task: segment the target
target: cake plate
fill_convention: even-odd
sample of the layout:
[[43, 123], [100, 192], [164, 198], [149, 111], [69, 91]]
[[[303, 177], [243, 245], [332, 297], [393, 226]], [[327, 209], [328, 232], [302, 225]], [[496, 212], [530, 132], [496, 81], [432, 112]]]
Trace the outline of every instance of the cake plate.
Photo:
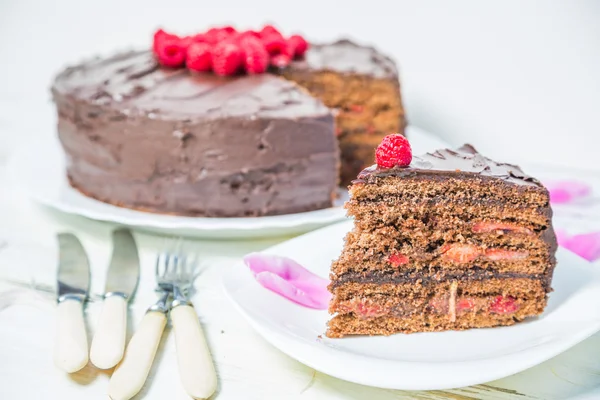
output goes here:
[[[64, 154], [55, 134], [49, 133], [45, 138], [16, 151], [14, 155], [9, 161], [9, 176], [14, 185], [24, 190], [28, 197], [41, 204], [63, 212], [89, 218], [167, 234], [216, 239], [231, 239], [291, 235], [307, 232], [345, 219], [345, 211], [342, 206], [347, 197], [347, 192], [340, 189], [340, 196], [334, 207], [315, 211], [275, 216], [239, 218], [212, 218], [179, 216], [151, 213], [124, 208], [105, 203], [85, 196], [70, 186], [66, 178]], [[436, 137], [416, 127], [408, 127], [407, 131], [415, 154], [431, 151], [448, 146]]]
[[[351, 337], [332, 339], [325, 337], [326, 323], [330, 317], [326, 311], [304, 308], [262, 287], [254, 278], [248, 267], [240, 263], [226, 272], [223, 278], [225, 292], [240, 312], [261, 336], [283, 352], [314, 369], [341, 379], [365, 385], [389, 389], [422, 390], [449, 389], [479, 384], [509, 376], [539, 364], [566, 350], [600, 330], [600, 304], [597, 297], [600, 292], [600, 271], [591, 264], [560, 247], [557, 254], [558, 266], [554, 272], [553, 287], [546, 310], [541, 316], [513, 326], [462, 331], [406, 334], [398, 334], [387, 337]], [[352, 222], [346, 221], [298, 237], [268, 249], [266, 253], [290, 257], [321, 277], [328, 276], [330, 264], [341, 252], [344, 236], [352, 227]]]

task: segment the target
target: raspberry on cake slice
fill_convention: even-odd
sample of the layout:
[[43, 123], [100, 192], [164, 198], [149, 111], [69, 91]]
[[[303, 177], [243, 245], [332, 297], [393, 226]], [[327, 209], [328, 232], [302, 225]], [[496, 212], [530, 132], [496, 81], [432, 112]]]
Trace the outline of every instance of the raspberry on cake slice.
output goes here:
[[409, 143], [400, 135], [388, 135], [375, 152], [377, 164], [362, 171], [350, 188], [350, 199], [346, 205], [349, 215], [354, 217], [355, 226], [347, 236], [342, 254], [332, 265], [329, 289], [333, 296], [329, 306], [330, 313], [334, 315], [328, 324], [327, 337], [341, 337], [348, 335], [387, 335], [397, 333], [455, 330], [509, 325], [541, 314], [545, 308], [555, 265], [556, 238], [552, 225], [548, 192], [539, 181], [527, 175], [517, 166], [496, 162], [479, 154], [471, 145], [465, 145], [456, 150], [445, 149], [413, 158]]

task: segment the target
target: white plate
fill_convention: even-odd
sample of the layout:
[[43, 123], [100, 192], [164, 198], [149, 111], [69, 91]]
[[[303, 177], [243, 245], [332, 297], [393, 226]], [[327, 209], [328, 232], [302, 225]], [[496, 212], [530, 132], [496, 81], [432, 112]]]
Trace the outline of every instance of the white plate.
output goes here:
[[[557, 256], [559, 263], [554, 275], [553, 289], [547, 308], [542, 316], [514, 326], [453, 332], [399, 334], [386, 337], [354, 337], [339, 339], [328, 339], [324, 335], [326, 321], [330, 318], [327, 311], [312, 310], [295, 304], [264, 288], [256, 282], [247, 267], [240, 263], [223, 275], [224, 290], [239, 310], [262, 336], [286, 354], [319, 371], [346, 380], [361, 384], [392, 389], [419, 390], [447, 389], [479, 384], [511, 375], [536, 365], [564, 351], [600, 330], [600, 273], [593, 266], [566, 250], [559, 249]], [[320, 276], [328, 277], [330, 262], [340, 254], [344, 236], [352, 226], [352, 222], [344, 222], [321, 229], [270, 248], [266, 252], [292, 258]]]
[[[112, 222], [135, 227], [181, 235], [211, 238], [231, 238], [276, 236], [280, 235], [301, 233], [345, 219], [345, 212], [342, 207], [344, 196], [338, 200], [335, 207], [315, 211], [277, 216], [241, 218], [213, 218], [191, 217], [155, 214], [110, 205], [85, 196], [70, 186], [65, 176], [65, 158], [57, 138], [50, 133], [45, 140], [28, 144], [14, 155], [9, 162], [9, 174], [14, 183], [23, 188], [29, 197], [42, 204], [67, 213], [74, 214], [97, 220]], [[414, 152], [418, 154], [447, 146], [433, 135], [414, 127], [409, 127], [408, 132]]]

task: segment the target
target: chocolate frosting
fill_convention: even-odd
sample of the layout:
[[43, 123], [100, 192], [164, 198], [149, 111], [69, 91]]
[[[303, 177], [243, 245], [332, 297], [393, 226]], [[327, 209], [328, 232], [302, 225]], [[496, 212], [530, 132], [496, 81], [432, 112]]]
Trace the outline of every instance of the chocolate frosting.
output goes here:
[[149, 51], [123, 53], [106, 59], [99, 59], [66, 69], [57, 77], [52, 90], [58, 113], [58, 133], [68, 160], [67, 171], [71, 184], [85, 194], [112, 204], [154, 212], [219, 217], [273, 215], [307, 211], [331, 206], [338, 179], [339, 150], [335, 136], [332, 112], [319, 101], [294, 83], [272, 74], [224, 78], [209, 74], [192, 74], [184, 69], [173, 70], [159, 67]]
[[367, 168], [360, 173], [355, 183], [367, 183], [374, 178], [390, 176], [411, 176], [426, 175], [453, 176], [478, 175], [483, 177], [500, 179], [515, 184], [520, 185], [544, 187], [538, 180], [524, 173], [519, 166], [503, 163], [499, 163], [483, 156], [470, 144], [466, 144], [456, 150], [444, 149], [420, 156], [415, 156], [408, 167], [396, 167], [388, 169], [381, 169], [376, 165]]
[[547, 273], [541, 274], [529, 274], [513, 272], [499, 272], [494, 270], [490, 270], [476, 266], [472, 266], [464, 270], [447, 270], [440, 267], [430, 267], [429, 269], [421, 270], [416, 269], [390, 272], [388, 271], [367, 271], [363, 273], [351, 272], [338, 276], [330, 285], [332, 289], [339, 287], [347, 283], [374, 284], [393, 284], [420, 283], [424, 285], [432, 284], [436, 284], [440, 282], [456, 280], [461, 281], [477, 281], [493, 279], [526, 279], [539, 280], [543, 282], [546, 291], [550, 291], [550, 284], [555, 263], [553, 262], [549, 265]]
[[339, 73], [353, 73], [371, 76], [376, 78], [389, 79], [398, 79], [398, 72], [393, 61], [372, 47], [359, 45], [347, 39], [343, 39], [329, 44], [313, 44], [303, 60], [292, 62], [291, 69], [301, 70], [320, 71], [327, 70]]
[[55, 92], [64, 93], [82, 100], [87, 100], [96, 105], [108, 106], [112, 105], [126, 115], [145, 113], [149, 118], [175, 120], [186, 119], [190, 122], [235, 117], [272, 118], [297, 118], [329, 115], [329, 110], [317, 99], [300, 90], [294, 83], [270, 74], [221, 78], [213, 74], [191, 74], [187, 69], [168, 69], [159, 67], [150, 51], [140, 51], [123, 53], [107, 59], [97, 60], [66, 70], [57, 77], [54, 88]]

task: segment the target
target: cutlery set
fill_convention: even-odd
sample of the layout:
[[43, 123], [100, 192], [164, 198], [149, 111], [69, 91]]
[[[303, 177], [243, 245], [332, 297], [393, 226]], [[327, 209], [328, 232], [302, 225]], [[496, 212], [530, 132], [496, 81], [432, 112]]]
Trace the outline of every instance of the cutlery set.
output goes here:
[[[128, 230], [121, 229], [113, 232], [113, 252], [107, 275], [102, 309], [89, 353], [89, 360], [99, 369], [115, 368], [109, 383], [109, 395], [112, 400], [124, 400], [132, 398], [141, 390], [148, 376], [169, 316], [174, 329], [179, 371], [184, 389], [194, 399], [206, 399], [215, 392], [217, 385], [217, 376], [209, 349], [197, 316], [189, 298], [196, 273], [196, 261], [190, 259], [183, 251], [171, 250], [159, 253], [156, 259], [155, 275], [159, 297], [156, 303], [150, 306], [126, 348], [127, 307], [137, 288], [140, 272], [139, 256], [134, 238]], [[55, 365], [71, 374], [81, 369], [88, 363], [88, 343], [84, 319], [83, 307], [90, 289], [90, 265], [85, 251], [78, 238], [69, 233], [62, 233], [58, 235], [59, 251], [59, 266], [57, 276], [57, 336], [55, 346]]]

